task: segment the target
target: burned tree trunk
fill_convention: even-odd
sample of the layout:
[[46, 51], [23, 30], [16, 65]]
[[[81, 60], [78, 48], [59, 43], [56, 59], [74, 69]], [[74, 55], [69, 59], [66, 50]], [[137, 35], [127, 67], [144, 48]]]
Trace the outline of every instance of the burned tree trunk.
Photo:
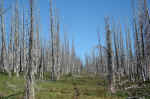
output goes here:
[[30, 28], [29, 43], [29, 57], [27, 70], [26, 79], [26, 84], [25, 95], [25, 99], [35, 99], [34, 88], [34, 74], [33, 69], [34, 67], [33, 64], [34, 66], [33, 59], [34, 61], [33, 56], [33, 44], [34, 30], [34, 25], [33, 10], [33, 6], [34, 2], [33, 1], [35, 0], [30, 0]]
[[51, 72], [50, 77], [51, 75], [51, 80], [55, 80], [55, 64], [54, 51], [54, 19], [52, 5], [52, 0], [50, 0], [50, 18], [51, 32], [51, 59], [52, 59], [51, 63], [52, 65]]
[[15, 68], [14, 66], [14, 71], [18, 77], [19, 75], [19, 67], [20, 63], [18, 62], [20, 62], [20, 58], [19, 53], [20, 55], [19, 50], [20, 50], [19, 45], [19, 13], [18, 4], [18, 0], [16, 0], [15, 8], [15, 12], [14, 15], [15, 13], [14, 18], [14, 27], [15, 25], [14, 29], [15, 27], [14, 32], [15, 32], [14, 35], [14, 64]]
[[[6, 45], [5, 34], [6, 36], [5, 30], [4, 19], [4, 15], [2, 14], [0, 15], [1, 25], [1, 35], [2, 33], [1, 38], [1, 58], [0, 63], [1, 67], [0, 65], [1, 72], [5, 72], [6, 70], [6, 62], [7, 64], [6, 60], [7, 56], [5, 55], [7, 54], [6, 51]], [[3, 11], [3, 6], [4, 0], [1, 0], [0, 7], [0, 13], [4, 12]]]
[[106, 28], [105, 26], [106, 32], [106, 38], [107, 52], [107, 58], [108, 72], [108, 77], [107, 75], [108, 79], [108, 87], [109, 89], [108, 90], [112, 93], [114, 93], [115, 89], [114, 91], [113, 80], [113, 69], [112, 56], [112, 44], [111, 37], [111, 33], [108, 21], [108, 18], [105, 19]]

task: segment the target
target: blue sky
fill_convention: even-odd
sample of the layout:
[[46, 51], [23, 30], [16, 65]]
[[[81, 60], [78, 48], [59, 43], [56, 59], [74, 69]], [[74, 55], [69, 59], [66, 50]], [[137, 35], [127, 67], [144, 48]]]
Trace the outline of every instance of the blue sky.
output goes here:
[[[104, 17], [109, 16], [110, 18], [114, 18], [114, 20], [119, 22], [122, 24], [129, 24], [128, 22], [132, 20], [132, 16], [131, 18], [132, 13], [131, 4], [131, 0], [54, 0], [59, 13], [61, 25], [61, 38], [63, 38], [63, 26], [65, 27], [65, 31], [67, 32], [69, 40], [71, 41], [73, 37], [75, 44], [76, 52], [79, 57], [81, 57], [81, 59], [84, 59], [84, 54], [90, 52], [93, 46], [94, 46], [98, 43], [97, 38], [97, 28], [99, 28], [101, 35], [102, 43], [104, 40], [105, 26], [104, 21]], [[42, 35], [45, 39], [48, 39], [49, 29], [49, 0], [37, 0], [37, 6], [38, 6], [40, 10], [41, 23], [42, 29], [41, 27]], [[27, 0], [20, 0], [21, 4], [23, 5], [23, 4], [27, 6], [28, 5]], [[7, 6], [11, 4], [11, 3], [16, 0], [3, 0], [6, 1]], [[150, 4], [150, 0], [148, 0], [148, 4]], [[10, 15], [6, 16], [9, 17], [9, 16]]]
[[[130, 0], [56, 0], [56, 5], [59, 11], [59, 12], [61, 19], [62, 24], [64, 24], [67, 32], [69, 36], [70, 42], [73, 36], [75, 44], [77, 55], [80, 56], [83, 60], [85, 52], [86, 53], [88, 53], [91, 51], [92, 47], [96, 45], [97, 43], [97, 31], [96, 33], [98, 26], [100, 29], [101, 34], [102, 32], [102, 37], [104, 37], [104, 31], [105, 27], [104, 21], [104, 17], [107, 16], [113, 17], [119, 21], [119, 20], [124, 23], [125, 22], [128, 20], [128, 15], [129, 17], [131, 13]], [[47, 8], [41, 6], [43, 5], [47, 5], [47, 4], [46, 0], [42, 2], [40, 6], [42, 7], [41, 11], [47, 10]], [[44, 18], [47, 14], [48, 13], [42, 12], [41, 12], [44, 16]], [[45, 22], [47, 21], [46, 19]]]

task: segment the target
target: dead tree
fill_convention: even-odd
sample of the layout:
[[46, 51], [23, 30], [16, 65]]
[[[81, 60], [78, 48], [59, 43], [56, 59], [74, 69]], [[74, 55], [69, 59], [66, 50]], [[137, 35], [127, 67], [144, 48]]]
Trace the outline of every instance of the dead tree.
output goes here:
[[52, 58], [51, 62], [52, 68], [51, 67], [51, 72], [50, 77], [51, 75], [51, 80], [55, 80], [55, 64], [54, 51], [54, 31], [55, 33], [54, 28], [54, 19], [52, 5], [52, 0], [50, 0], [50, 28], [51, 26], [50, 30], [51, 28], [50, 34], [51, 32], [50, 36], [51, 34], [51, 60]]
[[[114, 37], [114, 41], [115, 55], [115, 62], [116, 66], [115, 69], [116, 67], [116, 72], [119, 72], [119, 42], [118, 33], [115, 29], [115, 26], [113, 28], [114, 35], [113, 33]], [[114, 25], [116, 24], [112, 24]]]
[[17, 76], [19, 76], [19, 72], [20, 60], [20, 55], [19, 51], [20, 53], [19, 39], [19, 31], [20, 33], [19, 28], [19, 11], [18, 4], [18, 0], [16, 0], [16, 2], [14, 12], [15, 12], [14, 15], [14, 72], [15, 72]]
[[1, 13], [4, 11], [3, 7], [4, 3], [3, 5], [4, 1], [5, 0], [1, 0], [0, 7], [0, 14], [1, 12], [0, 18], [1, 24], [0, 22], [1, 28], [1, 35], [2, 33], [1, 38], [1, 58], [0, 63], [1, 67], [0, 68], [1, 68], [1, 72], [3, 72], [7, 70], [5, 66], [6, 66], [7, 60], [6, 61], [7, 56], [6, 47], [6, 40], [5, 36], [6, 36], [5, 30], [4, 17], [4, 13]]
[[75, 73], [76, 71], [75, 70], [76, 66], [75, 59], [76, 54], [75, 51], [74, 40], [72, 40], [72, 44], [71, 53], [71, 73]]
[[20, 71], [22, 68], [22, 72], [25, 72], [26, 70], [27, 60], [26, 62], [27, 54], [27, 48], [26, 44], [27, 46], [26, 41], [26, 32], [25, 19], [25, 12], [23, 7], [22, 23], [22, 30], [21, 43], [22, 44], [21, 49], [22, 50], [21, 57], [21, 66]]
[[99, 54], [99, 59], [100, 63], [99, 61], [97, 67], [97, 72], [99, 72], [99, 65], [101, 68], [101, 72], [104, 72], [103, 57], [102, 52], [102, 48], [100, 47], [101, 45], [101, 40], [100, 36], [101, 38], [100, 33], [98, 29], [97, 33], [98, 37], [98, 44], [99, 48], [98, 46]]
[[34, 67], [33, 64], [34, 66], [33, 59], [34, 61], [33, 56], [33, 46], [34, 32], [34, 22], [33, 13], [34, 9], [33, 11], [34, 0], [30, 0], [30, 29], [29, 44], [29, 55], [28, 64], [26, 78], [26, 84], [25, 95], [25, 99], [35, 99], [34, 86], [34, 72], [33, 71]]
[[126, 73], [125, 68], [126, 65], [125, 64], [125, 59], [124, 46], [124, 39], [122, 35], [122, 30], [120, 25], [120, 32], [119, 30], [120, 35], [119, 33], [120, 38], [119, 41], [120, 39], [119, 47], [120, 45], [119, 49], [120, 48], [119, 52], [120, 50], [120, 66], [121, 64], [120, 69], [120, 73], [122, 73], [122, 76], [125, 76], [125, 71]]
[[149, 64], [146, 65], [144, 60], [150, 56], [149, 50], [150, 48], [150, 43], [149, 45], [150, 39], [150, 28], [149, 17], [147, 4], [147, 0], [142, 1], [144, 0], [142, 0], [139, 5], [139, 7], [138, 12], [139, 10], [138, 17], [138, 24], [139, 24], [138, 26], [140, 35], [141, 51], [141, 65], [144, 65], [142, 66], [141, 66], [141, 70], [140, 74], [141, 74], [143, 80], [148, 80], [148, 77], [146, 73], [148, 73], [145, 71], [149, 68], [148, 67]]
[[114, 91], [113, 80], [113, 68], [112, 57], [113, 59], [112, 52], [113, 51], [112, 48], [111, 34], [110, 27], [108, 22], [108, 18], [106, 18], [105, 21], [106, 27], [105, 25], [106, 33], [106, 38], [107, 52], [107, 58], [108, 72], [108, 87], [110, 92], [113, 93], [114, 93], [115, 89]]
[[13, 66], [13, 20], [11, 23], [11, 31], [9, 37], [10, 35], [9, 39], [9, 43], [8, 52], [9, 58], [8, 56], [9, 66], [10, 70], [14, 69], [12, 68]]
[[128, 29], [130, 28], [126, 29], [126, 41], [127, 55], [127, 66], [128, 76], [130, 81], [133, 81], [133, 68], [134, 70], [133, 65], [133, 53], [132, 48], [131, 35], [130, 29]]
[[[55, 29], [55, 36], [54, 36], [55, 45], [54, 46], [55, 46], [55, 55], [54, 56], [55, 56], [55, 66], [57, 66], [55, 67], [56, 73], [55, 74], [56, 74], [56, 78], [58, 80], [60, 79], [60, 71], [61, 71], [60, 69], [62, 68], [59, 67], [62, 65], [60, 63], [61, 62], [61, 53], [60, 53], [60, 37], [59, 37], [60, 36], [60, 21], [59, 21], [59, 17], [58, 17], [57, 11], [55, 10], [55, 24], [56, 24], [56, 29]], [[55, 8], [56, 9], [56, 8]]]
[[34, 61], [35, 65], [34, 69], [34, 73], [37, 75], [38, 72], [37, 71], [38, 68], [40, 63], [40, 59], [41, 55], [40, 57], [41, 53], [41, 48], [40, 44], [41, 46], [40, 41], [40, 21], [39, 23], [40, 19], [40, 13], [39, 10], [37, 16], [39, 16], [35, 19], [37, 20], [36, 23], [36, 34], [34, 40], [34, 48], [35, 60]]

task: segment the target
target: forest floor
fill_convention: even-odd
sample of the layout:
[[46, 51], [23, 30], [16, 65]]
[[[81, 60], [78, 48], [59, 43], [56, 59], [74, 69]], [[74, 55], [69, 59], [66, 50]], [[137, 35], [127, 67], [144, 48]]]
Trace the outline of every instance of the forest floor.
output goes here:
[[[77, 96], [77, 98], [76, 99], [126, 99], [126, 96], [122, 94], [124, 93], [119, 93], [112, 95], [108, 94], [106, 87], [105, 80], [99, 77], [81, 76], [75, 76], [73, 77], [68, 75], [63, 77], [58, 81], [42, 80], [38, 81], [40, 80], [35, 81], [35, 94], [36, 98], [34, 99], [75, 99], [75, 96]], [[4, 98], [5, 99], [23, 99], [24, 94], [25, 82], [24, 77], [22, 76], [19, 77], [13, 76], [11, 78], [6, 75], [2, 74], [0, 74], [0, 96], [3, 96]]]

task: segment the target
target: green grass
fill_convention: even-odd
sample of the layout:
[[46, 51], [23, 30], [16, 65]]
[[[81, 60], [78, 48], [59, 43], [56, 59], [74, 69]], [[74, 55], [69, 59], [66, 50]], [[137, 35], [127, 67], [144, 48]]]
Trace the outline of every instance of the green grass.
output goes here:
[[[35, 89], [36, 99], [74, 99], [75, 89], [74, 90], [75, 86], [78, 90], [79, 92], [79, 99], [123, 99], [125, 98], [120, 92], [119, 95], [112, 95], [110, 96], [106, 90], [104, 82], [104, 80], [99, 78], [100, 77], [93, 77], [83, 76], [79, 77], [65, 76], [66, 77], [62, 77], [59, 81], [54, 81], [46, 80], [48, 81], [41, 80], [43, 81], [35, 81]], [[2, 74], [0, 74], [0, 96], [5, 96], [6, 98], [7, 99], [23, 99], [23, 94], [22, 92], [24, 91], [25, 85], [24, 77], [23, 76], [19, 77], [13, 76], [10, 78], [6, 75]], [[8, 97], [6, 96], [10, 96], [11, 97]], [[11, 96], [9, 95], [13, 95]]]

